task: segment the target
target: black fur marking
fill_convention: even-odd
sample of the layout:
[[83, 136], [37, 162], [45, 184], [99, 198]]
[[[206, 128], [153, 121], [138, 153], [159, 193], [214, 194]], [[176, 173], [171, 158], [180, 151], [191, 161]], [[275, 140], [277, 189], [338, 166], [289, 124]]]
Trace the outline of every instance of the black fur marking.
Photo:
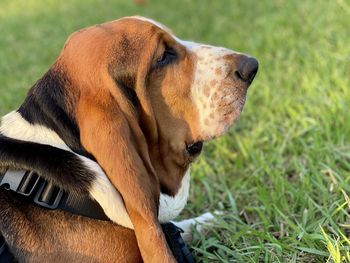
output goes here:
[[4, 136], [0, 134], [0, 170], [9, 169], [32, 170], [58, 186], [68, 191], [79, 193], [87, 193], [96, 176], [92, 171], [88, 169], [80, 159], [74, 153], [47, 145], [30, 142], [21, 141]]
[[139, 100], [136, 93], [133, 88], [135, 87], [135, 80], [129, 77], [123, 77], [125, 78], [121, 78], [115, 79], [115, 81], [120, 89], [121, 89], [126, 98], [130, 101], [135, 108], [138, 107], [139, 103]]
[[68, 105], [65, 87], [69, 85], [69, 81], [65, 74], [56, 70], [50, 69], [30, 90], [24, 102], [21, 106], [18, 111], [22, 116], [25, 119], [32, 124], [39, 124], [48, 127], [57, 133], [67, 145], [70, 148], [75, 152], [89, 158], [94, 159], [92, 155], [88, 153], [80, 143], [80, 131], [73, 117], [69, 114], [70, 110]]
[[142, 45], [137, 46], [136, 43], [130, 40], [128, 35], [124, 33], [120, 33], [120, 39], [117, 44], [116, 50], [123, 52], [116, 52], [110, 55], [111, 59], [108, 69], [110, 75], [114, 80], [116, 84], [121, 90], [123, 94], [132, 104], [136, 109], [139, 105], [139, 100], [135, 91], [136, 81], [136, 74], [137, 66], [139, 62], [139, 57], [140, 49], [143, 49]]

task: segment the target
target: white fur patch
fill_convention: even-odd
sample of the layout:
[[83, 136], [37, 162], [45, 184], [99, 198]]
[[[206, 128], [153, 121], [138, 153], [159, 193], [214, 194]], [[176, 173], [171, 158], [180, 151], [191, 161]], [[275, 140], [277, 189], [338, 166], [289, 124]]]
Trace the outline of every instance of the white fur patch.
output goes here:
[[160, 195], [159, 214], [158, 218], [160, 222], [168, 222], [178, 216], [180, 213], [184, 208], [187, 202], [189, 193], [190, 183], [190, 169], [188, 169], [182, 180], [180, 188], [175, 196], [173, 197], [163, 194]]
[[92, 184], [91, 188], [89, 190], [91, 197], [99, 203], [103, 209], [106, 215], [113, 221], [118, 224], [128, 228], [133, 229], [133, 226], [125, 207], [123, 200], [120, 194], [116, 189], [111, 183], [99, 165], [95, 162], [89, 159], [82, 156], [79, 156], [91, 171], [95, 172], [96, 176], [96, 180]]
[[0, 133], [8, 137], [19, 140], [32, 142], [42, 144], [54, 146], [54, 147], [66, 150], [71, 151], [61, 138], [55, 132], [48, 128], [37, 124], [33, 125], [23, 118], [19, 112], [13, 111], [6, 115], [1, 119]]
[[[206, 227], [210, 226], [214, 221], [215, 217], [212, 213], [208, 212], [197, 217], [189, 219], [187, 219], [177, 222], [171, 222], [173, 223], [184, 231], [181, 235], [185, 242], [189, 244], [192, 240], [192, 231], [194, 227], [196, 227], [196, 229], [199, 233], [203, 233], [206, 229]], [[221, 214], [219, 213], [214, 213], [217, 214]]]

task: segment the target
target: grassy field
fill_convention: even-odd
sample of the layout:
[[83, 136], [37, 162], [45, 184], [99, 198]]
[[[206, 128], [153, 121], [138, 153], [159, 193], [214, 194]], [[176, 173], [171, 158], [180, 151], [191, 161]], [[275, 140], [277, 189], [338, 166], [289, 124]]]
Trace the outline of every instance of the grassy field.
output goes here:
[[228, 47], [254, 55], [260, 62], [260, 70], [249, 92], [249, 97], [243, 113], [237, 125], [224, 137], [206, 145], [202, 156], [194, 166], [190, 201], [182, 216], [195, 216], [207, 211], [222, 210], [226, 213], [205, 237], [197, 234], [192, 246], [199, 261], [206, 262], [335, 262], [350, 261], [350, 197], [350, 24], [350, 2], [346, 0], [322, 1], [273, 0], [269, 1], [241, 0], [232, 1], [180, 0], [169, 1], [151, 0], [141, 7], [130, 0], [110, 1], [0, 0], [0, 116], [20, 105], [29, 87], [45, 72], [56, 57], [68, 35], [79, 28], [127, 15], [138, 14], [156, 19], [170, 27], [179, 37]]

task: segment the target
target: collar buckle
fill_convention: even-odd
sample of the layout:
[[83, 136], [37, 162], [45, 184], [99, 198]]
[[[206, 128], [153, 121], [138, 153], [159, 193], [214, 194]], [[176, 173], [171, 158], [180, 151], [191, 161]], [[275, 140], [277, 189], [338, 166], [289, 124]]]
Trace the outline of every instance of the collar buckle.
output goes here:
[[33, 202], [41, 206], [50, 209], [57, 209], [62, 198], [64, 193], [64, 191], [56, 186], [50, 181], [47, 181], [40, 177], [37, 173], [30, 171], [19, 171], [9, 170], [1, 177], [0, 175], [0, 187], [13, 191], [21, 195], [28, 197], [34, 196]]
[[64, 192], [64, 191], [56, 186], [50, 181], [44, 181], [44, 180], [40, 182], [39, 188], [34, 198], [34, 203], [49, 209], [57, 209], [63, 196]]
[[29, 196], [31, 195], [38, 184], [40, 178], [36, 173], [29, 171], [19, 171], [9, 170], [1, 177], [0, 175], [0, 187], [2, 187], [6, 189], [6, 190], [10, 190], [25, 196]]

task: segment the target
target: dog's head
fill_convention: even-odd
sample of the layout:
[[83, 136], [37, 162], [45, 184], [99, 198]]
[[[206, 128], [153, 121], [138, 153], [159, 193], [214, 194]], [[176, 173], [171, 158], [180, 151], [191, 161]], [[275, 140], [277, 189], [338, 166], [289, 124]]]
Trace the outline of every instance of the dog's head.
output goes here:
[[[154, 168], [162, 188], [171, 193], [176, 192], [176, 183], [183, 175], [189, 164], [200, 152], [202, 142], [216, 137], [224, 133], [238, 117], [244, 105], [247, 90], [257, 72], [258, 64], [254, 58], [223, 48], [183, 41], [177, 38], [162, 25], [142, 17], [129, 17], [78, 31], [69, 38], [54, 68], [64, 71], [69, 82], [67, 89], [67, 98], [70, 110], [79, 128], [83, 147], [96, 156], [91, 143], [99, 144], [97, 134], [90, 133], [96, 123], [89, 122], [90, 116], [103, 113], [105, 120], [98, 129], [103, 130], [122, 118], [130, 133], [128, 137], [132, 144], [139, 144], [137, 153], [149, 155], [150, 161], [149, 165]], [[87, 137], [95, 136], [92, 140]], [[111, 142], [116, 138], [110, 137]]]

